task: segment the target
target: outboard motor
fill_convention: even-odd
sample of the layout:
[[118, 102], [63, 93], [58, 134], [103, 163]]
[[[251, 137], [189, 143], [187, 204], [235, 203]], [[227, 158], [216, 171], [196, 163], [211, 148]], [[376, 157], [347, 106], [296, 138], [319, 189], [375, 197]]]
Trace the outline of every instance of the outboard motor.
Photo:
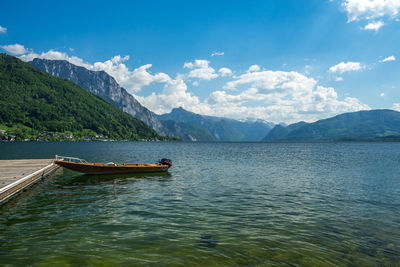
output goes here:
[[162, 158], [158, 163], [162, 165], [168, 165], [170, 167], [172, 166], [172, 162], [171, 160], [166, 158]]

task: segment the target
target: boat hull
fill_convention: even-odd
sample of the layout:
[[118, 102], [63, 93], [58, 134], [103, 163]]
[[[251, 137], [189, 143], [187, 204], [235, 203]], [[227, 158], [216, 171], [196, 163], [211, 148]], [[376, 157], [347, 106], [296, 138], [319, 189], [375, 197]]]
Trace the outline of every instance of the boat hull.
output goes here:
[[166, 165], [154, 164], [138, 164], [130, 163], [119, 165], [109, 165], [102, 163], [82, 163], [63, 161], [55, 161], [55, 165], [56, 164], [70, 170], [87, 174], [112, 174], [135, 173], [145, 173], [164, 172], [168, 171], [170, 166]]

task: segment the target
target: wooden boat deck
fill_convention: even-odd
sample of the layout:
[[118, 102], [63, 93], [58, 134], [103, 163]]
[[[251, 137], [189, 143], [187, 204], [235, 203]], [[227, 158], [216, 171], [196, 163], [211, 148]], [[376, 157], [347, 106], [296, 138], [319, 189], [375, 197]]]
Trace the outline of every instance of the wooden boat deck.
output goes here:
[[114, 165], [110, 165], [106, 163], [83, 163], [86, 165], [92, 166], [96, 166], [121, 167], [153, 167], [160, 166], [159, 164], [153, 163], [117, 163]]
[[38, 180], [40, 180], [42, 177], [58, 167], [57, 165], [53, 164], [54, 159], [19, 159], [17, 160], [0, 160], [0, 203], [6, 200], [15, 194], [24, 189]]
[[113, 164], [107, 163], [99, 163], [77, 162], [73, 162], [61, 160], [56, 160], [54, 163], [70, 170], [88, 174], [104, 174], [138, 173], [159, 172], [163, 172], [167, 171], [170, 166], [166, 165], [162, 165], [157, 163], [127, 163], [119, 164], [111, 163]]

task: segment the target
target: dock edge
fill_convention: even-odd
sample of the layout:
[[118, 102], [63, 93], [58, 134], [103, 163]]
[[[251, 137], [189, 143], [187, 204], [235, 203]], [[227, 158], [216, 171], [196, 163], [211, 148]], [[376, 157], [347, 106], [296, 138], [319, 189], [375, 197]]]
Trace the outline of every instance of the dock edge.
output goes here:
[[43, 178], [56, 170], [56, 169], [60, 167], [53, 162], [45, 167], [26, 176], [0, 189], [0, 205], [3, 204], [9, 200], [14, 196], [18, 194], [42, 179]]

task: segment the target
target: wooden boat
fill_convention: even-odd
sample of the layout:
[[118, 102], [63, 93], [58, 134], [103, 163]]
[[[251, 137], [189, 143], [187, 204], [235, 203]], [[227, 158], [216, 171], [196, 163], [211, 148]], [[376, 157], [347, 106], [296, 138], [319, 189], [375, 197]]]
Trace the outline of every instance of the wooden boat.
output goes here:
[[131, 163], [117, 164], [112, 162], [106, 163], [90, 163], [85, 160], [78, 158], [61, 156], [57, 156], [54, 163], [67, 169], [87, 174], [111, 174], [134, 173], [143, 173], [166, 172], [172, 165], [171, 160], [165, 158], [156, 163]]

